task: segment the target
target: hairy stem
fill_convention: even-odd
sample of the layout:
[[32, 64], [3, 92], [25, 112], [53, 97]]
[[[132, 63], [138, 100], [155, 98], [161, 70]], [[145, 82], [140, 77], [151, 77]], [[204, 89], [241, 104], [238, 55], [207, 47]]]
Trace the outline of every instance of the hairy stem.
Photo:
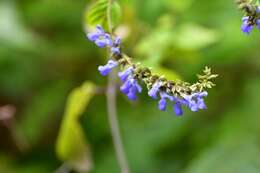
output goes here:
[[[116, 101], [116, 72], [111, 72], [108, 78], [107, 97], [107, 101], [108, 117], [111, 130], [111, 133], [118, 162], [119, 165], [121, 170], [121, 173], [130, 173], [123, 145], [120, 132], [118, 121]], [[112, 33], [113, 25], [112, 27], [111, 14], [111, 10], [112, 0], [109, 0], [107, 12], [107, 16], [109, 32]]]

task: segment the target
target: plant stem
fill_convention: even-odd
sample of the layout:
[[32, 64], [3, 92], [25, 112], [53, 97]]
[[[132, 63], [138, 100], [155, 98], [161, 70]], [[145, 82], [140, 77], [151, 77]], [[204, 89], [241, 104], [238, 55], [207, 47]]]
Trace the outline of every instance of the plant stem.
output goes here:
[[[121, 173], [130, 173], [123, 145], [120, 132], [118, 121], [116, 101], [116, 72], [111, 72], [109, 75], [108, 80], [108, 84], [107, 91], [106, 96], [107, 94], [107, 101], [108, 117], [111, 130], [111, 133], [118, 162], [119, 165], [121, 170]], [[108, 0], [108, 4], [107, 15], [108, 24], [109, 32], [112, 33], [113, 28], [111, 18], [111, 12], [112, 0]]]
[[121, 172], [122, 173], [130, 173], [128, 166], [127, 160], [125, 154], [125, 152], [123, 146], [119, 128], [117, 116], [116, 99], [116, 88], [115, 81], [116, 73], [112, 73], [109, 75], [109, 79], [107, 93], [107, 101], [108, 115], [111, 131], [113, 141], [119, 166], [120, 166]]

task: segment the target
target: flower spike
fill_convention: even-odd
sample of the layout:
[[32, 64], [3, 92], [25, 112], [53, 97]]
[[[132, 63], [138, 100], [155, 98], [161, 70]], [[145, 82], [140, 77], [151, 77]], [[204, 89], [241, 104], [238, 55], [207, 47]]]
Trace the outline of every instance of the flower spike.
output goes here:
[[[121, 92], [127, 96], [129, 100], [137, 100], [137, 94], [142, 92], [142, 88], [139, 82], [142, 82], [148, 89], [148, 95], [154, 99], [158, 99], [158, 96], [160, 96], [158, 103], [158, 108], [162, 111], [166, 111], [167, 105], [171, 103], [173, 105], [173, 109], [176, 115], [179, 116], [183, 114], [182, 106], [188, 107], [191, 111], [195, 112], [199, 110], [207, 108], [204, 99], [208, 94], [207, 89], [211, 88], [216, 85], [210, 81], [219, 75], [212, 74], [210, 68], [206, 67], [203, 75], [198, 75], [198, 82], [191, 84], [185, 82], [179, 81], [175, 82], [167, 80], [163, 77], [159, 77], [153, 74], [149, 68], [145, 67], [141, 67], [141, 65], [137, 63], [133, 63], [131, 58], [121, 52], [121, 40], [119, 37], [115, 37], [105, 32], [103, 28], [98, 25], [95, 32], [87, 34], [88, 39], [93, 42], [99, 47], [108, 47], [111, 53], [111, 58], [106, 65], [100, 66], [98, 68], [99, 72], [104, 76], [108, 75], [114, 67], [120, 66], [123, 70], [118, 72], [118, 76], [123, 83], [120, 88]], [[242, 27], [243, 32], [248, 33], [253, 29], [250, 16], [248, 16], [243, 18], [243, 23]], [[260, 27], [260, 20], [257, 20], [257, 27]]]

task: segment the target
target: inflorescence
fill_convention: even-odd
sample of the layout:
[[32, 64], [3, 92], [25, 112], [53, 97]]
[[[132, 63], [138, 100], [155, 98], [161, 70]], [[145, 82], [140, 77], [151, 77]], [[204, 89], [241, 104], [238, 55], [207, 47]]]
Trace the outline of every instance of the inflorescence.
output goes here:
[[99, 47], [102, 48], [107, 47], [110, 51], [110, 58], [106, 65], [100, 66], [98, 68], [99, 72], [104, 76], [108, 75], [115, 67], [120, 66], [121, 70], [118, 75], [123, 84], [120, 88], [121, 92], [125, 94], [130, 100], [137, 100], [137, 94], [142, 92], [142, 87], [140, 84], [145, 84], [148, 89], [148, 95], [152, 98], [156, 100], [158, 99], [158, 108], [162, 111], [166, 111], [167, 102], [173, 103], [173, 109], [176, 115], [183, 115], [182, 106], [187, 106], [191, 111], [195, 112], [201, 109], [206, 109], [206, 106], [204, 102], [204, 99], [208, 94], [206, 90], [207, 88], [211, 88], [216, 85], [210, 81], [219, 75], [211, 74], [211, 68], [206, 67], [203, 75], [198, 75], [198, 82], [192, 85], [186, 82], [180, 81], [173, 81], [167, 80], [164, 76], [160, 76], [153, 74], [149, 68], [143, 67], [139, 64], [133, 63], [131, 58], [122, 52], [120, 47], [121, 41], [120, 37], [115, 37], [105, 32], [103, 28], [98, 25], [95, 32], [89, 33], [87, 35], [88, 39], [93, 42]]
[[242, 22], [241, 29], [244, 33], [249, 34], [254, 28], [255, 26], [259, 31], [260, 29], [260, 5], [256, 2], [251, 1], [253, 0], [237, 0], [238, 7], [243, 11], [244, 11], [245, 15], [242, 18]]

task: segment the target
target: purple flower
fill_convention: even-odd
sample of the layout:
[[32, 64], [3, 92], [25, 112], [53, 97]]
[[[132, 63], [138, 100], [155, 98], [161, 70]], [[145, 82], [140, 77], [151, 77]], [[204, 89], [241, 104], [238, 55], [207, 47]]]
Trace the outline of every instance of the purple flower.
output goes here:
[[252, 31], [254, 26], [251, 24], [250, 23], [249, 18], [250, 17], [246, 16], [242, 18], [242, 23], [243, 21], [241, 28], [241, 29], [244, 33], [248, 34]]
[[246, 16], [242, 17], [242, 22], [248, 22], [249, 20], [249, 16]]
[[126, 80], [120, 88], [121, 92], [125, 94], [129, 93], [131, 86], [132, 88], [131, 82], [132, 81], [128, 80], [127, 81]]
[[199, 109], [206, 109], [207, 108], [205, 103], [203, 99], [204, 98], [199, 98], [201, 97], [197, 98], [197, 104]]
[[174, 101], [174, 97], [169, 95], [165, 92], [160, 92], [161, 99], [160, 100], [158, 104], [158, 108], [162, 111], [165, 111], [167, 106], [167, 102], [166, 98], [167, 98], [171, 101]]
[[135, 87], [131, 87], [128, 93], [126, 94], [129, 100], [136, 100], [137, 99], [136, 92], [138, 92], [137, 88]]
[[158, 81], [156, 82], [155, 82], [150, 90], [149, 89], [148, 95], [154, 99], [157, 99], [157, 93], [158, 93], [160, 88], [162, 84], [162, 82]]
[[114, 54], [118, 55], [122, 52], [120, 52], [120, 48], [118, 47], [111, 47], [111, 52]]
[[91, 41], [95, 42], [95, 43], [98, 47], [102, 48], [106, 46], [111, 46], [109, 47], [113, 46], [113, 42], [110, 35], [106, 33], [105, 32], [101, 26], [99, 24], [96, 28], [96, 31], [91, 33], [87, 34], [88, 39]]
[[256, 26], [259, 31], [260, 29], [260, 19], [257, 19], [256, 22]]
[[162, 111], [165, 111], [167, 106], [167, 102], [165, 98], [161, 98], [158, 104], [158, 108]]
[[95, 43], [98, 47], [103, 48], [107, 45], [107, 40], [102, 40], [104, 39], [100, 40], [102, 39], [97, 39], [95, 42]]
[[195, 93], [190, 95], [185, 95], [184, 98], [185, 102], [184, 104], [189, 107], [191, 111], [195, 112], [199, 110], [200, 109], [206, 109], [206, 106], [204, 102], [203, 97], [207, 96], [209, 94], [206, 91], [204, 92]]
[[118, 73], [119, 78], [120, 76], [121, 81], [125, 82], [127, 80], [128, 76], [132, 74], [134, 69], [131, 65], [130, 67], [129, 67], [124, 71]]
[[257, 6], [256, 11], [256, 12], [260, 14], [260, 6]]
[[105, 32], [101, 26], [99, 25], [96, 26], [96, 31], [92, 33], [88, 33], [87, 36], [90, 41], [96, 41], [99, 37], [104, 35], [105, 33]]
[[124, 83], [120, 88], [121, 92], [127, 95], [127, 97], [131, 100], [135, 100], [137, 99], [136, 94], [136, 93], [140, 93], [142, 92], [142, 88], [141, 87], [138, 83], [136, 79], [132, 77], [128, 77], [126, 81]]
[[107, 73], [110, 73], [111, 70], [118, 65], [118, 62], [113, 60], [109, 60], [107, 64], [103, 66], [99, 66], [98, 69], [101, 74], [101, 75], [105, 76], [109, 74]]
[[248, 23], [243, 23], [241, 27], [241, 29], [244, 33], [249, 34], [253, 29], [253, 25], [247, 24]]
[[101, 35], [98, 39], [95, 40], [95, 44], [99, 47], [102, 48], [106, 46], [110, 46], [110, 48], [113, 44], [112, 40], [111, 39], [110, 35], [105, 33], [106, 34]]
[[95, 42], [100, 36], [100, 34], [99, 34], [95, 32], [96, 33], [88, 33], [87, 36], [90, 41], [94, 41]]
[[121, 51], [120, 50], [121, 39], [118, 37], [115, 38], [113, 43], [112, 37], [107, 33], [105, 33], [104, 29], [99, 25], [97, 25], [96, 30], [94, 32], [90, 33], [87, 34], [88, 39], [96, 44], [98, 47], [103, 48], [107, 46], [111, 48], [111, 50], [112, 54], [119, 55], [120, 55]]
[[120, 37], [116, 37], [114, 41], [114, 43], [117, 47], [118, 46], [121, 44], [121, 38]]
[[114, 40], [114, 43], [112, 47], [111, 48], [111, 52], [114, 54], [119, 55], [121, 53], [120, 50], [121, 39], [118, 37], [117, 36]]
[[174, 105], [174, 111], [177, 116], [179, 116], [183, 114], [182, 107], [181, 108], [182, 105], [180, 104], [182, 103], [177, 101]]

